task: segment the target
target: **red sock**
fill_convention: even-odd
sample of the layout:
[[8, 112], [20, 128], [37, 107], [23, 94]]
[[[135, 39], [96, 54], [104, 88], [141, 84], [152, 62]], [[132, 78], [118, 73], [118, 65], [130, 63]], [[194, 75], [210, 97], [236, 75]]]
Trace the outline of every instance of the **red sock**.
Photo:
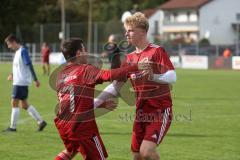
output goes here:
[[63, 152], [60, 152], [55, 158], [55, 160], [71, 160], [71, 159], [68, 155]]

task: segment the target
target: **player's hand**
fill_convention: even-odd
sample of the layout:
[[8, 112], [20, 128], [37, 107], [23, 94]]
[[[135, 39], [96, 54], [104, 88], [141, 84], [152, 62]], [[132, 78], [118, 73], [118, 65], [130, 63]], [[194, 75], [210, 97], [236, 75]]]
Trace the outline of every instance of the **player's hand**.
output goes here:
[[151, 69], [147, 69], [149, 70], [144, 70], [141, 72], [143, 76], [147, 76], [148, 81], [149, 80], [152, 80], [153, 78], [153, 70]]
[[10, 73], [7, 79], [8, 81], [12, 81], [13, 79], [13, 75], [11, 74]]
[[152, 62], [150, 61], [146, 58], [145, 58], [141, 60], [138, 64], [139, 69], [143, 71], [141, 72], [143, 76], [146, 76], [148, 80], [152, 80], [153, 78], [153, 71], [152, 67], [153, 69], [152, 64]]
[[117, 105], [117, 103], [112, 100], [108, 100], [106, 101], [99, 106], [98, 108], [104, 108], [109, 110], [112, 111], [115, 109], [116, 109]]
[[40, 87], [40, 83], [37, 79], [37, 81], [35, 81], [35, 85], [36, 87]]

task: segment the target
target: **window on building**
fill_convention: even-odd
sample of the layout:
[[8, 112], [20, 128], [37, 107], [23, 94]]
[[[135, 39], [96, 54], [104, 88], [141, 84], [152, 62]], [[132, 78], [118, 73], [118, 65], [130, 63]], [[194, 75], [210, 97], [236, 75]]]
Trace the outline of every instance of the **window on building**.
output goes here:
[[175, 12], [174, 14], [173, 12], [174, 21], [177, 21], [178, 15], [179, 14]]
[[191, 13], [189, 10], [187, 13], [187, 17], [188, 21], [190, 21], [190, 17]]
[[237, 13], [236, 16], [237, 21], [240, 22], [240, 13]]

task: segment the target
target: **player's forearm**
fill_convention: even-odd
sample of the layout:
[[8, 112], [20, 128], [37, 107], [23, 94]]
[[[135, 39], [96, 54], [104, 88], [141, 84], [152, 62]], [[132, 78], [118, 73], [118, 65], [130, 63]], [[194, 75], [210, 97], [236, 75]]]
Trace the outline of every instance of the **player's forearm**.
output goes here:
[[128, 66], [115, 69], [112, 69], [111, 72], [111, 79], [113, 80], [122, 81], [126, 81], [129, 73], [138, 71], [138, 66], [136, 65], [132, 65], [134, 66]]
[[38, 80], [35, 72], [33, 66], [31, 62], [29, 65], [30, 71], [35, 82], [36, 81]]
[[107, 86], [94, 100], [94, 108], [96, 108], [100, 106], [103, 102], [113, 97], [116, 97], [118, 95], [118, 91], [119, 91], [122, 85], [122, 84], [119, 83], [115, 81], [114, 82]]
[[152, 78], [151, 80], [158, 83], [165, 83], [170, 84], [175, 83], [177, 79], [176, 72], [174, 70], [170, 70], [165, 73], [163, 74], [153, 74]]

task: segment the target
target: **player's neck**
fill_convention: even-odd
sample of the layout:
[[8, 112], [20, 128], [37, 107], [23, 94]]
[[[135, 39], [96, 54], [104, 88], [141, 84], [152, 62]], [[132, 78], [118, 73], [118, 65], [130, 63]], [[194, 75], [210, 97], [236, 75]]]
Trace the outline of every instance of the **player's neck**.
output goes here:
[[149, 43], [147, 40], [145, 40], [141, 42], [137, 45], [136, 46], [136, 52], [139, 53], [146, 49], [148, 47]]
[[17, 50], [23, 46], [19, 44], [16, 45], [16, 50]]

